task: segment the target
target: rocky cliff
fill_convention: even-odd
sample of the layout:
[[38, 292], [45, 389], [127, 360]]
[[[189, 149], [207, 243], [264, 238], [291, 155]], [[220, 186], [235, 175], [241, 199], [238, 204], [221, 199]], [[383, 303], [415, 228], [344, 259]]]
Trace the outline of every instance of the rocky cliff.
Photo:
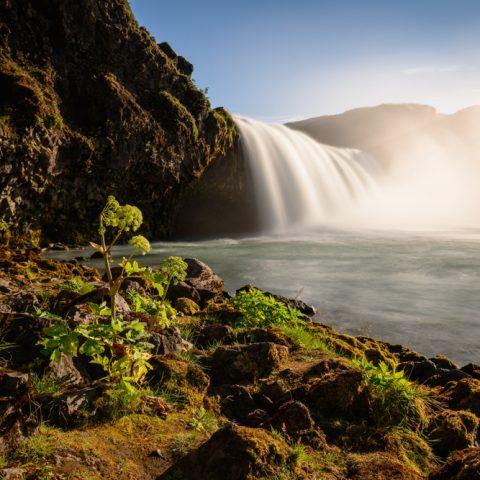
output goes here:
[[40, 227], [45, 238], [70, 242], [81, 242], [94, 233], [97, 215], [109, 193], [116, 195], [120, 201], [138, 205], [144, 213], [147, 233], [155, 238], [166, 236], [173, 225], [178, 200], [187, 186], [200, 175], [214, 159], [226, 154], [235, 142], [235, 128], [230, 116], [221, 108], [213, 109], [205, 95], [194, 84], [191, 78], [193, 67], [186, 59], [177, 55], [166, 43], [158, 44], [148, 32], [137, 24], [126, 0], [0, 0], [0, 215], [13, 225]]

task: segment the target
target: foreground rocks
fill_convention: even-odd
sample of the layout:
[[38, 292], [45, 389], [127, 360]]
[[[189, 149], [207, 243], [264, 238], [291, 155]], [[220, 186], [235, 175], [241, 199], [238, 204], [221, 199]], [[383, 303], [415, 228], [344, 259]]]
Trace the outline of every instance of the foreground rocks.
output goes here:
[[[140, 321], [149, 333], [149, 369], [144, 385], [131, 398], [119, 396], [112, 386], [101, 382], [106, 372], [83, 355], [72, 358], [62, 355], [55, 363], [42, 354], [43, 329], [53, 322], [63, 322], [70, 328], [105, 320], [95, 315], [95, 303], [105, 301], [109, 291], [97, 272], [75, 263], [45, 261], [36, 249], [6, 249], [0, 253], [1, 302], [7, 312], [0, 314], [0, 324], [12, 346], [0, 352], [4, 366], [0, 370], [0, 448], [8, 462], [1, 475], [13, 478], [42, 478], [44, 471], [52, 472], [53, 478], [66, 478], [74, 472], [82, 478], [115, 480], [146, 479], [235, 479], [410, 480], [475, 479], [478, 475], [479, 403], [479, 384], [474, 363], [461, 368], [443, 356], [429, 359], [405, 347], [390, 344], [367, 337], [350, 337], [320, 323], [306, 322], [296, 326], [269, 325], [242, 327], [242, 313], [234, 308], [219, 276], [199, 260], [191, 259], [187, 279], [168, 294], [178, 310], [173, 325], [162, 325], [153, 314], [136, 310], [132, 299], [136, 294], [152, 300], [153, 291], [142, 277], [128, 278], [122, 286], [117, 303], [125, 321]], [[410, 383], [401, 372], [400, 377], [408, 386], [406, 397], [387, 387], [393, 378], [381, 375], [374, 365], [418, 375], [418, 383]], [[86, 293], [78, 291], [78, 284], [88, 288]]]

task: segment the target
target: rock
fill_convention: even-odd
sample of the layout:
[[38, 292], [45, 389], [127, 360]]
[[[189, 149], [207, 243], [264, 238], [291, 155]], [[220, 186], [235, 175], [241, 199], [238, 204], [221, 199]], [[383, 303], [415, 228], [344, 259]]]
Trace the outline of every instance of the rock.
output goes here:
[[185, 281], [196, 289], [200, 295], [202, 301], [206, 301], [214, 297], [222, 292], [224, 288], [224, 282], [219, 276], [215, 274], [209, 266], [195, 258], [186, 258], [184, 259], [188, 266], [187, 271], [187, 276]]
[[289, 435], [293, 435], [303, 430], [309, 430], [314, 427], [314, 423], [311, 417], [309, 409], [302, 403], [297, 401], [292, 401], [282, 404], [273, 417], [270, 423], [271, 427], [278, 431], [283, 432]]
[[163, 419], [167, 418], [167, 413], [171, 412], [170, 406], [163, 400], [156, 396], [152, 396], [146, 395], [142, 397], [140, 405], [136, 413], [149, 414], [153, 414]]
[[166, 296], [169, 301], [175, 302], [179, 298], [188, 298], [196, 303], [200, 302], [200, 295], [196, 288], [184, 282], [181, 281], [176, 284], [170, 284]]
[[90, 306], [86, 304], [79, 304], [71, 307], [66, 314], [65, 317], [68, 325], [72, 330], [81, 325], [85, 325], [93, 323], [95, 320], [95, 316], [92, 312]]
[[480, 420], [474, 414], [464, 411], [442, 410], [432, 417], [427, 429], [426, 433], [431, 442], [432, 447], [437, 454], [445, 458], [453, 451], [475, 446]]
[[437, 367], [434, 362], [427, 360], [423, 360], [418, 362], [412, 361], [403, 361], [399, 363], [397, 369], [399, 370], [403, 370], [407, 376], [410, 380], [415, 381], [422, 383], [437, 374]]
[[455, 369], [453, 370], [459, 369], [459, 366], [452, 361], [448, 358], [442, 355], [436, 355], [436, 356], [429, 359], [429, 361], [432, 361], [438, 368], [449, 369]]
[[164, 390], [170, 394], [178, 396], [188, 404], [201, 404], [210, 382], [210, 378], [197, 366], [191, 362], [179, 358], [174, 355], [167, 355], [165, 356], [154, 356], [149, 361], [153, 368], [148, 374], [147, 378], [151, 384], [155, 385]]
[[468, 364], [461, 368], [461, 370], [470, 375], [478, 380], [480, 380], [480, 365], [471, 363]]
[[471, 378], [471, 376], [461, 370], [457, 369], [452, 369], [438, 368], [435, 374], [426, 380], [425, 380], [424, 384], [431, 387], [440, 386], [445, 386], [448, 382], [460, 380], [464, 378]]
[[254, 411], [258, 409], [258, 405], [254, 400], [251, 394], [247, 388], [241, 385], [222, 385], [214, 389], [213, 393], [220, 396], [220, 403], [221, 413], [229, 419], [240, 423], [245, 424], [249, 415]]
[[173, 49], [168, 42], [161, 42], [163, 43], [159, 43], [158, 46], [170, 59], [175, 60], [177, 57], [176, 53]]
[[456, 382], [451, 382], [447, 384], [442, 388], [437, 391], [436, 395], [438, 399], [448, 405], [449, 408], [456, 410], [469, 410], [479, 417], [480, 417], [480, 381], [472, 378], [467, 378]]
[[141, 282], [139, 278], [129, 278], [127, 277], [122, 283], [121, 287], [121, 291], [124, 292], [128, 293], [129, 292], [133, 292], [141, 296], [146, 297], [147, 295], [146, 288], [145, 290], [145, 285]]
[[318, 363], [310, 368], [307, 373], [308, 376], [322, 376], [328, 373], [340, 371], [351, 370], [352, 366], [351, 362], [343, 358], [339, 357], [340, 358], [329, 358], [322, 360]]
[[153, 354], [157, 355], [166, 355], [179, 352], [183, 350], [184, 346], [180, 331], [177, 327], [169, 327], [162, 330], [162, 333], [153, 332], [149, 340], [154, 346]]
[[94, 415], [93, 406], [95, 401], [99, 396], [99, 392], [97, 388], [83, 388], [85, 389], [76, 390], [72, 392], [68, 392], [60, 397], [60, 411], [57, 420], [59, 426], [76, 426], [84, 424], [88, 419]]
[[275, 328], [257, 328], [253, 329], [249, 329], [242, 333], [237, 337], [237, 341], [248, 343], [253, 341], [256, 342], [269, 342], [288, 347], [291, 351], [293, 349], [299, 348], [299, 344], [290, 339], [289, 337], [280, 330]]
[[255, 343], [247, 345], [242, 345], [219, 347], [214, 353], [212, 359], [212, 376], [217, 384], [230, 383], [238, 383], [244, 381], [253, 381], [260, 378], [266, 377], [276, 370], [282, 367], [288, 358], [288, 348], [283, 346], [265, 342], [266, 343]]
[[[74, 300], [73, 306], [75, 305], [93, 303], [100, 304], [105, 301], [109, 307], [110, 305], [109, 287], [105, 286], [96, 289], [92, 291], [80, 296]], [[127, 315], [130, 311], [130, 307], [125, 299], [121, 295], [117, 293], [115, 296], [115, 302], [116, 306], [117, 314], [122, 315]]]
[[200, 307], [192, 300], [188, 298], [184, 297], [179, 297], [181, 298], [177, 298], [174, 305], [176, 310], [186, 315], [190, 316], [194, 315], [200, 311]]
[[193, 72], [194, 68], [192, 64], [186, 60], [183, 56], [178, 56], [177, 59], [177, 67], [180, 72], [188, 76], [191, 76]]
[[468, 449], [457, 451], [442, 465], [429, 474], [428, 480], [480, 480], [480, 448], [468, 448]]
[[[276, 473], [288, 464], [292, 449], [283, 441], [264, 430], [227, 424], [226, 426], [214, 433], [209, 440], [170, 468], [156, 479], [159, 480], [173, 480], [184, 478], [191, 480], [256, 480], [260, 478], [277, 478]], [[292, 467], [292, 479], [294, 474]]]
[[322, 415], [336, 415], [345, 418], [365, 418], [368, 414], [368, 405], [367, 392], [365, 391], [362, 372], [354, 369], [333, 372], [313, 381], [306, 391], [306, 403], [310, 410], [316, 414]]
[[423, 477], [418, 474], [415, 470], [388, 453], [372, 453], [361, 455], [352, 455], [348, 461], [348, 480], [421, 480]]
[[[67, 385], [71, 385], [79, 387], [83, 387], [89, 384], [91, 380], [87, 372], [83, 369], [78, 360], [78, 358], [72, 359], [62, 353], [60, 362], [58, 363], [51, 361], [45, 373], [52, 375], [60, 382]], [[77, 363], [79, 368], [74, 364]]]
[[207, 324], [201, 327], [195, 342], [200, 348], [206, 348], [217, 343], [230, 343], [232, 339], [233, 328], [228, 325], [215, 323], [213, 324]]
[[260, 409], [256, 409], [248, 414], [244, 421], [244, 425], [250, 427], [255, 428], [259, 428], [266, 424], [270, 418], [268, 414], [265, 410], [258, 408]]

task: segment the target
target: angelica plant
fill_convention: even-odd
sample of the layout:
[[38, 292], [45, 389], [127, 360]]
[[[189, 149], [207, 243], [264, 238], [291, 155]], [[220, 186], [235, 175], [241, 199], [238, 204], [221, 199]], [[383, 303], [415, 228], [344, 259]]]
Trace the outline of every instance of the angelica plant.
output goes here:
[[[134, 254], [139, 252], [144, 255], [150, 251], [150, 243], [146, 238], [140, 235], [135, 235], [130, 238], [129, 243], [133, 247], [133, 251], [129, 259], [124, 258], [120, 265], [123, 268], [117, 278], [113, 278], [111, 266], [111, 251], [113, 247], [124, 233], [136, 232], [143, 222], [143, 215], [139, 208], [129, 205], [120, 205], [114, 196], [109, 196], [99, 218], [99, 228], [100, 244], [90, 242], [90, 245], [102, 254], [109, 285], [111, 320], [115, 320], [116, 316], [116, 310], [115, 297], [122, 283], [127, 266], [131, 267], [130, 260]], [[109, 234], [111, 240], [107, 242], [107, 234]]]

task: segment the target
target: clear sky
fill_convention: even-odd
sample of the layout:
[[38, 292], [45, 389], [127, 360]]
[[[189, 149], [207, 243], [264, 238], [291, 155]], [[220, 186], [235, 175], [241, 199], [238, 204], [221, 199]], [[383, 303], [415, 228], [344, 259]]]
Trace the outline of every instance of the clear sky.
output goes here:
[[140, 24], [146, 27], [158, 42], [168, 41], [175, 50], [194, 64], [195, 70], [192, 76], [200, 88], [209, 88], [208, 95], [214, 106], [222, 105], [232, 112], [265, 120], [287, 120], [341, 112], [351, 108], [382, 103], [412, 102], [430, 104], [446, 114], [473, 104], [480, 104], [480, 0], [155, 0], [131, 0], [131, 6]]

